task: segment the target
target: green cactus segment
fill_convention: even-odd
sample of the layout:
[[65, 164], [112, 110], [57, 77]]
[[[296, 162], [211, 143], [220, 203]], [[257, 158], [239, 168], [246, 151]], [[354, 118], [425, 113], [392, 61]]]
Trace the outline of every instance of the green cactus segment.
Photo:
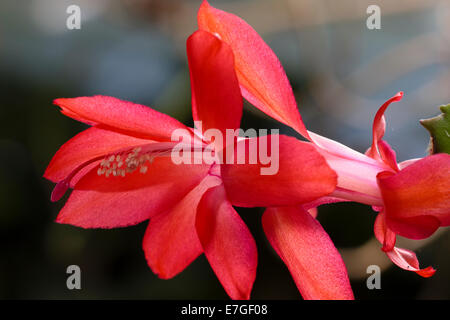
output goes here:
[[441, 112], [443, 113], [433, 118], [428, 119], [420, 120], [420, 122], [429, 132], [431, 136], [430, 147], [430, 154], [441, 153], [446, 153], [450, 154], [450, 104], [440, 107]]

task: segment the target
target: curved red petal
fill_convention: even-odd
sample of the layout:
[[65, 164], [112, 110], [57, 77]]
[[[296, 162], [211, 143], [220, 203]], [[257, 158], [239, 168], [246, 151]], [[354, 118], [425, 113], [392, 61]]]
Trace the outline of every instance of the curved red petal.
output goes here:
[[378, 174], [377, 178], [383, 199], [385, 208], [387, 225], [391, 229], [396, 233], [405, 237], [416, 239], [420, 239], [428, 237], [440, 226], [450, 226], [450, 155], [446, 154], [436, 154], [422, 159], [413, 163], [397, 173], [383, 172]]
[[207, 31], [217, 36], [222, 40], [230, 45], [234, 53], [236, 73], [240, 84], [243, 96], [250, 102], [265, 113], [279, 121], [290, 126], [307, 138], [309, 137], [298, 110], [294, 95], [282, 65], [274, 53], [253, 28], [240, 18], [232, 14], [214, 8], [204, 1], [201, 6], [198, 13], [198, 21], [199, 29]]
[[381, 140], [379, 141], [378, 142], [378, 151], [382, 161], [386, 164], [393, 170], [397, 172], [400, 170], [398, 165], [397, 163], [396, 154], [394, 150], [392, 148], [386, 141], [382, 140]]
[[353, 294], [343, 260], [331, 240], [318, 221], [312, 217], [308, 212], [300, 208], [284, 207], [270, 208], [265, 211], [262, 222], [265, 233], [272, 246], [287, 266], [298, 288], [304, 299], [323, 299], [327, 300], [336, 299], [354, 299]]
[[229, 296], [233, 299], [249, 299], [252, 287], [256, 276], [257, 258], [257, 253], [255, 241], [244, 223], [227, 199], [223, 185], [221, 185], [210, 189], [205, 193], [198, 206], [198, 210], [196, 222], [196, 229], [205, 254], [212, 268]]
[[195, 121], [202, 121], [202, 132], [209, 129], [216, 129], [221, 131], [225, 138], [226, 129], [234, 129], [239, 128], [242, 114], [243, 103], [239, 85], [234, 68], [234, 59], [232, 50], [227, 44], [211, 34], [201, 30], [196, 32], [187, 39], [187, 53], [191, 80], [193, 116]]
[[383, 245], [382, 249], [385, 253], [386, 252], [393, 250], [394, 247], [396, 242], [396, 234], [386, 226], [385, 215], [384, 211], [381, 211], [377, 216], [377, 217], [374, 224], [374, 232], [375, 236], [379, 242]]
[[172, 132], [177, 129], [183, 129], [189, 132], [187, 127], [175, 119], [171, 117], [143, 105], [121, 100], [113, 97], [103, 96], [93, 96], [91, 97], [61, 98], [54, 100], [54, 104], [58, 105], [61, 109], [62, 113], [77, 120], [85, 122], [89, 124], [102, 124], [109, 129], [136, 136], [142, 138], [152, 139], [160, 141], [167, 141], [171, 139]]
[[202, 182], [191, 191], [178, 203], [173, 208], [168, 211], [151, 218], [143, 240], [143, 247], [147, 261], [150, 267], [160, 278], [167, 279], [173, 277], [182, 271], [196, 258], [203, 252], [202, 247], [198, 239], [195, 223], [198, 203], [206, 190], [221, 183], [219, 178], [212, 176], [207, 176]]
[[423, 277], [427, 278], [433, 276], [436, 271], [433, 267], [430, 266], [426, 268], [420, 269], [419, 263], [415, 253], [409, 250], [395, 247], [392, 251], [386, 252], [386, 253], [392, 262], [401, 268], [408, 271], [412, 271]]
[[383, 157], [383, 150], [379, 150], [379, 143], [384, 136], [386, 123], [385, 122], [384, 114], [386, 110], [392, 102], [397, 102], [401, 100], [403, 96], [403, 92], [398, 92], [397, 94], [385, 102], [379, 109], [374, 117], [372, 133], [372, 139], [373, 139], [371, 148], [367, 152], [368, 155], [373, 158], [378, 160], [385, 161]]
[[[236, 143], [234, 164], [223, 164], [222, 169], [222, 176], [228, 196], [233, 205], [245, 207], [255, 207], [294, 205], [309, 202], [331, 193], [336, 188], [337, 177], [334, 171], [330, 168], [322, 155], [318, 152], [313, 144], [308, 142], [303, 142], [295, 138], [282, 135], [278, 136], [271, 135], [263, 137], [246, 139]], [[260, 159], [252, 164], [249, 160], [249, 149], [253, 155], [256, 149], [250, 147], [255, 144], [261, 150], [261, 146], [267, 143], [267, 150], [271, 150], [273, 145], [276, 144], [271, 155], [272, 163], [264, 165]], [[261, 168], [272, 168], [270, 174], [262, 174]]]
[[383, 250], [391, 261], [399, 267], [405, 270], [415, 272], [423, 277], [430, 277], [437, 271], [430, 266], [424, 269], [420, 269], [418, 260], [414, 252], [406, 249], [395, 247], [396, 237], [395, 233], [387, 227], [385, 219], [385, 214], [382, 210], [378, 215], [375, 222], [374, 226], [374, 230], [375, 236], [380, 243], [383, 244], [382, 250]]
[[93, 169], [88, 173], [75, 185], [75, 189], [60, 212], [57, 218], [58, 223], [69, 224], [85, 228], [113, 228], [134, 225], [171, 208], [205, 177], [208, 171], [208, 166], [194, 165], [175, 165], [168, 156], [167, 158], [157, 158], [149, 167], [148, 171], [144, 175], [137, 170], [123, 177], [119, 176], [97, 176], [97, 168]]

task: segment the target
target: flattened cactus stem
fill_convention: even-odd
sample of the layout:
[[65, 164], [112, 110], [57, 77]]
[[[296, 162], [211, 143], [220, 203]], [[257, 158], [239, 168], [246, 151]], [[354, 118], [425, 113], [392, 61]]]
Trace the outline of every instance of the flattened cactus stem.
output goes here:
[[446, 153], [450, 154], [450, 104], [440, 107], [442, 114], [432, 118], [420, 120], [420, 122], [429, 132], [431, 137], [430, 142], [429, 150], [430, 154], [442, 153]]

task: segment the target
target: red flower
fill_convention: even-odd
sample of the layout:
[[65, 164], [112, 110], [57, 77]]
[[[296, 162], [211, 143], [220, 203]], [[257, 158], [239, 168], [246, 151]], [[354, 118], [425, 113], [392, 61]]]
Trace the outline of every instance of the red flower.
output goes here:
[[[318, 297], [312, 288], [305, 289], [303, 275], [309, 272], [317, 277], [321, 270], [314, 272], [316, 264], [311, 264], [309, 255], [304, 256], [303, 246], [307, 241], [301, 241], [308, 223], [302, 220], [299, 216], [321, 204], [342, 201], [356, 201], [374, 206], [380, 213], [375, 228], [376, 237], [384, 244], [383, 248], [394, 263], [408, 270], [415, 271], [424, 276], [429, 276], [435, 271], [431, 268], [420, 270], [416, 257], [412, 252], [394, 247], [396, 234], [414, 239], [420, 239], [430, 236], [438, 227], [450, 225], [450, 154], [439, 154], [397, 164], [395, 153], [383, 139], [385, 125], [383, 114], [391, 102], [401, 100], [402, 93], [397, 94], [383, 105], [375, 116], [373, 131], [373, 143], [366, 156], [339, 143], [306, 130], [301, 118], [290, 86], [284, 71], [277, 57], [251, 26], [238, 17], [214, 8], [204, 1], [198, 13], [198, 29], [210, 32], [230, 45], [235, 56], [235, 68], [243, 96], [255, 106], [270, 116], [290, 126], [315, 145], [338, 175], [338, 186], [332, 194], [298, 208], [275, 208], [267, 210], [263, 219], [265, 230], [272, 244], [287, 265], [303, 295], [307, 297]], [[302, 160], [301, 155], [296, 161], [300, 164]]]
[[[187, 48], [191, 79], [193, 116], [195, 121], [202, 121], [202, 128], [192, 129], [172, 118], [147, 107], [104, 96], [84, 97], [55, 100], [62, 113], [92, 126], [63, 145], [53, 158], [45, 173], [46, 178], [57, 183], [52, 195], [52, 201], [59, 200], [70, 187], [74, 189], [57, 218], [57, 222], [87, 228], [112, 228], [128, 226], [150, 219], [143, 241], [143, 248], [150, 268], [160, 277], [166, 279], [178, 274], [203, 252], [230, 297], [234, 299], [248, 299], [256, 275], [257, 255], [255, 243], [249, 231], [233, 207], [232, 203], [244, 206], [283, 206], [309, 202], [332, 192], [336, 184], [336, 176], [314, 145], [285, 136], [279, 136], [279, 171], [273, 175], [261, 175], [262, 164], [219, 164], [221, 163], [175, 164], [170, 156], [180, 143], [172, 141], [172, 135], [176, 130], [186, 133], [181, 137], [190, 141], [187, 145], [191, 154], [213, 149], [215, 155], [226, 152], [220, 144], [206, 136], [206, 129], [215, 129], [224, 135], [227, 129], [239, 128], [242, 111], [242, 98], [234, 68], [233, 52], [227, 44], [205, 31], [198, 31], [188, 39]], [[301, 211], [297, 221], [305, 221], [312, 226], [303, 249], [310, 254], [312, 266], [319, 267], [319, 258], [314, 255], [316, 242], [330, 249], [330, 261], [336, 259], [338, 266], [326, 270], [339, 275], [345, 271], [330, 240], [312, 217]], [[261, 141], [261, 137], [237, 141], [237, 145]], [[294, 160], [302, 156], [303, 166]], [[317, 281], [313, 277], [306, 282]]]
[[[296, 205], [292, 207], [286, 206], [273, 206], [264, 213], [263, 222], [265, 233], [272, 245], [288, 267], [303, 297], [307, 299], [354, 299], [344, 264], [337, 250], [331, 240], [318, 222], [307, 211], [310, 207]], [[243, 96], [261, 110], [276, 119], [291, 126], [305, 137], [309, 138], [309, 134], [305, 127], [299, 114], [293, 93], [283, 69], [277, 57], [252, 28], [241, 19], [233, 15], [213, 8], [204, 0], [198, 14], [198, 21], [200, 30], [208, 31], [230, 45], [234, 52], [236, 73]], [[232, 204], [242, 206], [243, 199], [248, 197], [245, 191], [247, 187], [243, 181], [233, 179], [230, 184], [225, 181]], [[305, 158], [300, 153], [298, 158], [291, 154], [292, 161], [301, 167]], [[245, 172], [242, 167], [235, 166], [233, 170]], [[293, 178], [301, 180], [301, 178], [292, 173]], [[261, 205], [255, 202], [251, 205]]]

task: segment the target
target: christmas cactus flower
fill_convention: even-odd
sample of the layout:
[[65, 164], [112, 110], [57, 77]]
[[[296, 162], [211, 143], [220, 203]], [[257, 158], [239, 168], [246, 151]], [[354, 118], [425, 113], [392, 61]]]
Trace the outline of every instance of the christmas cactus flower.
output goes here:
[[[52, 202], [61, 199], [68, 189], [74, 189], [55, 221], [84, 228], [113, 228], [130, 226], [150, 219], [143, 241], [143, 249], [150, 268], [163, 279], [174, 277], [203, 252], [229, 296], [234, 299], [248, 299], [255, 278], [257, 263], [257, 253], [254, 240], [246, 226], [232, 205], [273, 207], [300, 205], [325, 196], [334, 190], [337, 182], [336, 174], [313, 144], [282, 135], [273, 138], [261, 137], [242, 139], [234, 136], [237, 145], [230, 147], [216, 138], [239, 127], [242, 113], [242, 97], [235, 71], [233, 51], [229, 45], [206, 31], [197, 31], [187, 40], [187, 51], [191, 81], [193, 119], [202, 125], [190, 129], [173, 118], [147, 107], [111, 97], [101, 96], [56, 99], [55, 104], [60, 107], [62, 114], [92, 126], [64, 144], [54, 156], [44, 174], [45, 178], [57, 183], [51, 195]], [[305, 225], [306, 236], [299, 245], [306, 254], [300, 264], [316, 270], [305, 272], [304, 286], [311, 291], [310, 297], [351, 297], [351, 292], [345, 268], [335, 248], [321, 227], [305, 210], [302, 215], [296, 216], [292, 223]], [[272, 174], [260, 174], [267, 164], [260, 161], [251, 165], [242, 160], [231, 163], [219, 161], [219, 156], [228, 153], [238, 159], [251, 157], [250, 153], [234, 153], [241, 146], [264, 142], [277, 143], [277, 171]], [[183, 162], [173, 156], [181, 154], [182, 160], [211, 155], [212, 161]], [[301, 165], [296, 161], [303, 158]]]
[[[395, 247], [396, 234], [413, 239], [421, 239], [431, 236], [439, 227], [450, 225], [450, 155], [443, 153], [397, 163], [394, 150], [382, 139], [385, 129], [384, 114], [389, 104], [402, 98], [403, 93], [399, 93], [385, 103], [376, 114], [373, 125], [373, 142], [371, 148], [364, 154], [307, 130], [302, 122], [291, 87], [278, 58], [252, 27], [235, 15], [214, 8], [204, 1], [198, 13], [198, 29], [209, 32], [230, 45], [235, 57], [235, 68], [242, 94], [252, 104], [271, 117], [291, 127], [317, 147], [319, 151], [338, 175], [338, 183], [334, 193], [302, 206], [271, 208], [267, 209], [263, 218], [264, 229], [272, 245], [286, 264], [304, 297], [316, 297], [319, 291], [312, 287], [305, 288], [305, 278], [319, 277], [315, 271], [310, 269], [308, 262], [315, 259], [302, 251], [304, 247], [312, 244], [314, 240], [308, 238], [309, 231], [314, 229], [315, 223], [306, 218], [305, 211], [313, 209], [322, 204], [341, 201], [354, 201], [370, 205], [379, 213], [375, 226], [376, 237], [383, 244], [382, 248], [393, 262], [404, 269], [414, 271], [423, 276], [431, 276], [434, 272], [433, 268], [420, 269], [416, 256], [410, 251]], [[233, 192], [244, 192], [236, 187]], [[300, 165], [302, 161], [301, 155], [297, 160]]]

